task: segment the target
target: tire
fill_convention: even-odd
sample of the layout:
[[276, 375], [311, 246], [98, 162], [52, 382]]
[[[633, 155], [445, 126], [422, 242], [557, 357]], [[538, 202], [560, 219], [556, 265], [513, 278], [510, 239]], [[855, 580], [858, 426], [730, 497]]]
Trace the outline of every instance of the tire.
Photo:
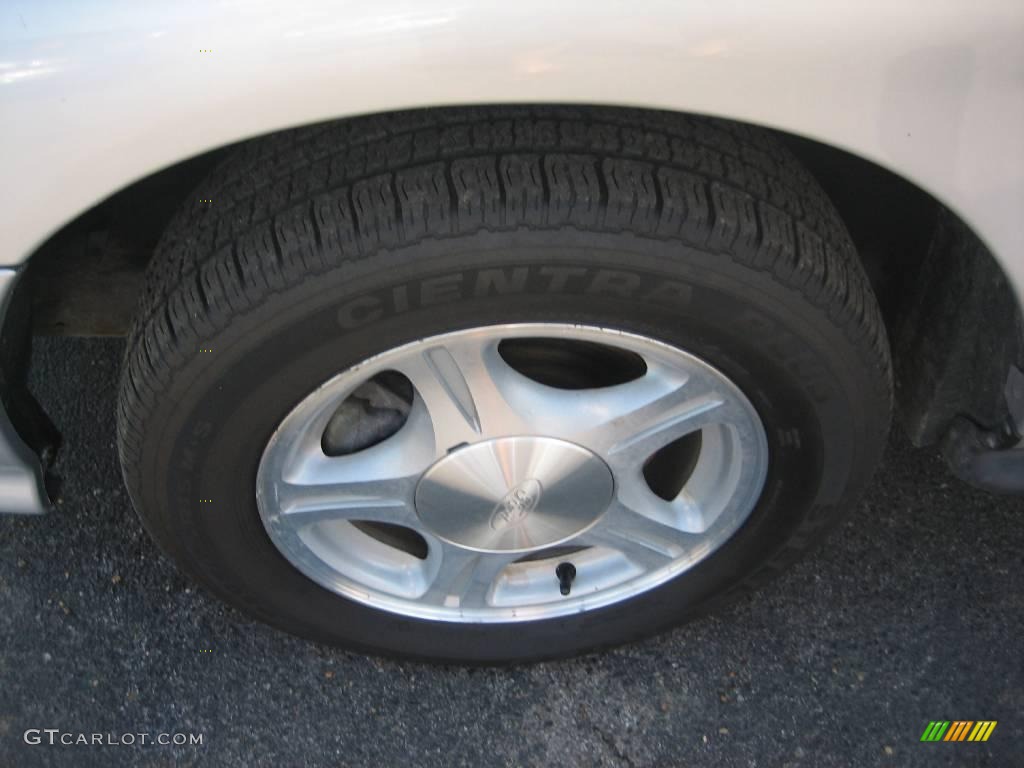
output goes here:
[[[249, 141], [217, 168], [173, 220], [153, 259], [123, 366], [118, 414], [119, 452], [130, 495], [149, 534], [197, 581], [235, 607], [294, 634], [363, 651], [458, 663], [502, 663], [558, 657], [638, 639], [678, 624], [759, 585], [791, 563], [857, 499], [881, 456], [890, 422], [892, 387], [888, 348], [879, 311], [845, 227], [818, 184], [770, 133], [737, 124], [652, 112], [578, 108], [435, 109], [317, 126]], [[641, 335], [694, 355], [728, 378], [745, 396], [762, 422], [769, 459], [761, 493], [742, 526], [702, 561], [651, 589], [604, 607], [534, 621], [465, 623], [407, 616], [341, 596], [302, 574], [270, 539], [256, 499], [257, 472], [265, 446], [290, 411], [323, 382], [371, 357], [433, 335], [513, 323], [577, 324]]]

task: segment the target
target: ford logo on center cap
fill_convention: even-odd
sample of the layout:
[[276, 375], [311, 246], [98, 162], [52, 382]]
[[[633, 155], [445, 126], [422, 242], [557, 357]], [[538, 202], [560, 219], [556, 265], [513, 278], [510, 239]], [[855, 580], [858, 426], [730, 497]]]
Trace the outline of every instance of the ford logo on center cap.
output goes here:
[[499, 530], [521, 523], [538, 505], [542, 492], [542, 485], [535, 479], [527, 479], [514, 487], [506, 494], [496, 506], [490, 520], [491, 529]]

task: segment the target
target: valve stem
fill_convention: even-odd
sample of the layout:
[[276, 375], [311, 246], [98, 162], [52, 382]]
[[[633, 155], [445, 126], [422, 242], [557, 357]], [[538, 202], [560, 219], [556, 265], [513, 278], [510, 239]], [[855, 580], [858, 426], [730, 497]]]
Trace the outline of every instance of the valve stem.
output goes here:
[[555, 574], [559, 581], [560, 592], [564, 597], [570, 594], [572, 583], [576, 576], [576, 570], [573, 564], [567, 562], [563, 562], [556, 567]]

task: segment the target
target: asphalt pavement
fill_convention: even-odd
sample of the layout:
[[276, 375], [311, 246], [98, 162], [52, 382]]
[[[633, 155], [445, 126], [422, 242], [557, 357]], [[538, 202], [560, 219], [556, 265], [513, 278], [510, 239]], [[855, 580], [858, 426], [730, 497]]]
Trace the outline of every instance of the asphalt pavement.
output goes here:
[[[381, 660], [314, 644], [268, 628], [221, 604], [178, 572], [145, 536], [123, 488], [114, 442], [114, 405], [121, 341], [42, 339], [35, 352], [34, 389], [66, 436], [59, 469], [65, 484], [56, 514], [31, 519], [0, 516], [0, 766], [214, 765], [219, 766], [700, 766], [1024, 766], [1024, 499], [998, 498], [972, 489], [949, 475], [935, 451], [914, 449], [896, 435], [868, 497], [814, 554], [759, 593], [719, 613], [648, 641], [579, 659], [505, 669], [468, 669]], [[998, 720], [986, 743], [922, 743], [919, 738], [931, 720]], [[140, 733], [151, 742], [163, 734], [201, 736], [202, 745], [140, 744]], [[110, 743], [83, 746], [79, 735]]]

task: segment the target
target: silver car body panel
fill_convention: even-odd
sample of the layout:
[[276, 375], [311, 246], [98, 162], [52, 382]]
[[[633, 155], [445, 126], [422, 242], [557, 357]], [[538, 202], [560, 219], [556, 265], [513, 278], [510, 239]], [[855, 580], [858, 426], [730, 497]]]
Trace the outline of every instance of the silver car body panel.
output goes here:
[[[0, 267], [21, 265], [54, 232], [108, 195], [162, 168], [208, 150], [266, 132], [353, 115], [441, 105], [528, 102], [609, 104], [709, 114], [777, 128], [847, 150], [906, 177], [954, 210], [990, 248], [1020, 299], [1024, 294], [1024, 4], [1017, 0], [903, 0], [781, 0], [771, 3], [653, 0], [628, 5], [610, 0], [471, 0], [178, 0], [172, 3], [141, 3], [130, 0], [6, 2], [0, 10], [0, 161], [8, 183], [0, 186]], [[3, 492], [0, 481], [0, 509], [14, 505]]]

